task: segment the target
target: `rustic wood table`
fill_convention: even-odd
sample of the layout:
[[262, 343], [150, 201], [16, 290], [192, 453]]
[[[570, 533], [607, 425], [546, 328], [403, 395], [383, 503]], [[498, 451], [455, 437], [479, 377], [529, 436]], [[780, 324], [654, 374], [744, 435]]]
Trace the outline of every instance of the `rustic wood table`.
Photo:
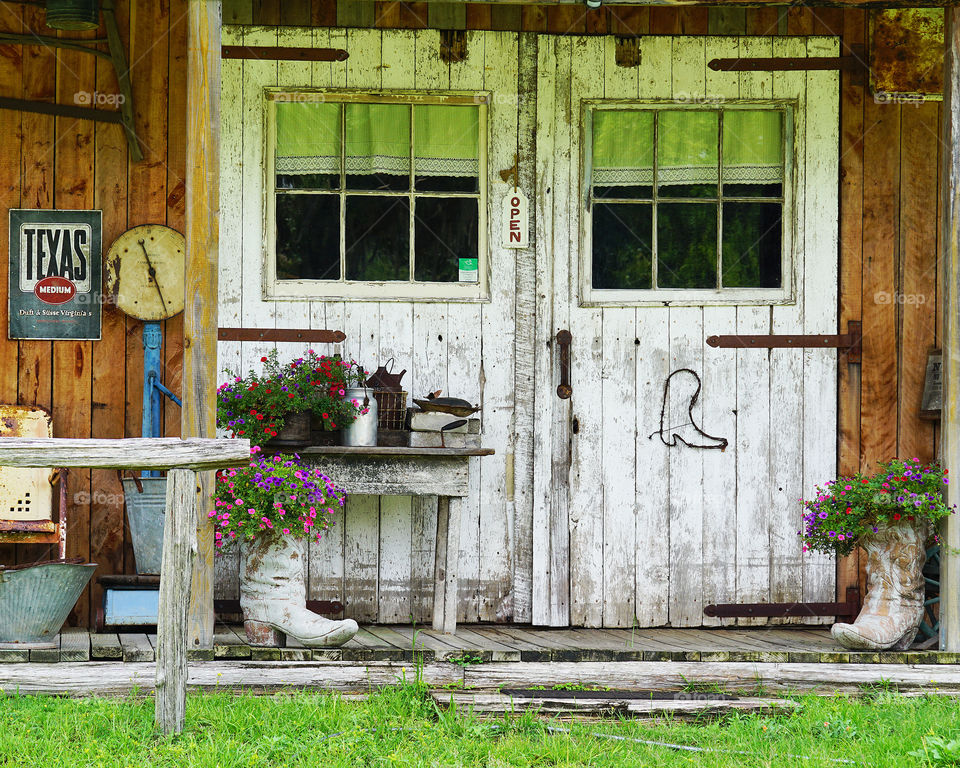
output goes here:
[[298, 452], [307, 462], [318, 467], [349, 494], [390, 495], [437, 495], [438, 511], [434, 582], [433, 630], [448, 633], [456, 631], [458, 583], [458, 563], [462, 498], [468, 495], [470, 457], [494, 454], [494, 450], [487, 448], [433, 448], [314, 446]]

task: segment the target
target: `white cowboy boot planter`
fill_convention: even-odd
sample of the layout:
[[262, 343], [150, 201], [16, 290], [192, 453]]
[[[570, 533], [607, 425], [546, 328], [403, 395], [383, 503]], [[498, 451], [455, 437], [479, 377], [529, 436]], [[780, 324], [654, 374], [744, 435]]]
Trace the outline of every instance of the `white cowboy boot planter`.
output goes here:
[[277, 632], [291, 636], [307, 647], [338, 647], [350, 640], [358, 631], [358, 624], [352, 619], [333, 621], [313, 613], [306, 608], [305, 559], [305, 541], [289, 536], [278, 537], [242, 543], [243, 561], [240, 574], [240, 602], [244, 617], [244, 627], [250, 645], [279, 645]]
[[924, 606], [924, 581], [922, 570], [925, 560], [926, 524], [905, 522], [880, 527], [878, 532], [862, 538], [861, 544], [866, 554], [867, 594], [859, 615], [853, 624], [839, 623], [832, 626], [831, 633], [835, 640], [846, 648], [861, 650], [906, 650], [913, 641], [923, 616]]

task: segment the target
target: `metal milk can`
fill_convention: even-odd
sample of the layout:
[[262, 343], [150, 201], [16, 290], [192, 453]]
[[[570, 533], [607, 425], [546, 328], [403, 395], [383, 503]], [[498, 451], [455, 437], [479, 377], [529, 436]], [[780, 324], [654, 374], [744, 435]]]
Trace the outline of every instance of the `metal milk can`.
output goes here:
[[362, 387], [347, 387], [343, 397], [347, 401], [360, 406], [361, 410], [354, 421], [343, 429], [342, 443], [346, 446], [377, 446], [378, 407], [372, 388]]

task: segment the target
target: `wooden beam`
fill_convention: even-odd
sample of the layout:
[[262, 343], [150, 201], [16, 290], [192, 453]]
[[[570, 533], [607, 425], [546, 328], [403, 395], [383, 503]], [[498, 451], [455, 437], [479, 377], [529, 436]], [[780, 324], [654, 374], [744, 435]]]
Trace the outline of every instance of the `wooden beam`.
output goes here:
[[[669, 7], [676, 8], [694, 6], [725, 7], [842, 7], [866, 9], [878, 8], [953, 7], [960, 5], [960, 0], [617, 0], [610, 5], [625, 6]], [[340, 0], [337, 6], [338, 26], [372, 26], [373, 2], [369, 0]], [[547, 2], [540, 0], [418, 0], [419, 2], [438, 3], [483, 3], [496, 7], [510, 5], [531, 7], [536, 6], [583, 5], [585, 0], [551, 0]], [[356, 24], [345, 23], [356, 18], [362, 23]]]
[[[221, 0], [189, 0], [187, 24], [187, 132], [185, 218], [186, 259], [185, 264], [185, 284], [187, 292], [184, 314], [183, 404], [181, 418], [181, 436], [186, 437], [213, 437], [216, 429], [216, 409], [215, 404], [218, 312], [219, 175], [220, 153], [219, 132], [221, 64]], [[212, 648], [214, 624], [213, 593], [213, 530], [205, 515], [198, 514], [197, 555], [195, 562], [189, 616], [190, 648]], [[199, 475], [196, 503], [203, 509], [209, 502], [213, 485], [211, 474]]]
[[[945, 21], [945, 65], [942, 137], [943, 144], [941, 177], [942, 186], [943, 317], [943, 399], [940, 462], [951, 472], [954, 484], [948, 485], [948, 502], [957, 503], [959, 496], [956, 484], [960, 471], [960, 13], [953, 9], [948, 9]], [[960, 522], [953, 516], [947, 518], [941, 544], [940, 650], [960, 652], [960, 557], [956, 554], [960, 545]]]
[[248, 440], [156, 438], [105, 439], [76, 438], [4, 438], [0, 443], [0, 466], [19, 467], [76, 467], [106, 469], [148, 469], [165, 470], [181, 468], [212, 469], [246, 464], [250, 457]]

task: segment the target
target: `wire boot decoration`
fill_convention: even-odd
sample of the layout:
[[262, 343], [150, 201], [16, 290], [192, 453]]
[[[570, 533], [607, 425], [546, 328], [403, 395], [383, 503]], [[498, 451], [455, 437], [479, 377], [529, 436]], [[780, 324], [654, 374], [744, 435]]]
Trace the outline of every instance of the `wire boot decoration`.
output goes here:
[[[709, 435], [694, 422], [693, 410], [702, 388], [702, 383], [698, 374], [690, 368], [681, 368], [670, 373], [665, 382], [660, 418], [660, 430], [650, 434], [647, 439], [652, 439], [654, 435], [658, 435], [663, 443], [669, 447], [675, 447], [678, 441], [691, 448], [714, 449], [725, 450], [728, 445], [728, 439]], [[688, 422], [675, 425], [665, 425], [668, 402], [671, 397], [671, 381], [679, 374], [689, 374], [696, 381], [696, 388], [689, 400], [687, 407]], [[672, 398], [674, 403], [681, 403], [685, 397], [682, 390]], [[679, 382], [673, 385], [674, 391], [682, 386]], [[704, 438], [698, 441], [695, 437]], [[685, 438], [680, 432], [686, 433]]]

